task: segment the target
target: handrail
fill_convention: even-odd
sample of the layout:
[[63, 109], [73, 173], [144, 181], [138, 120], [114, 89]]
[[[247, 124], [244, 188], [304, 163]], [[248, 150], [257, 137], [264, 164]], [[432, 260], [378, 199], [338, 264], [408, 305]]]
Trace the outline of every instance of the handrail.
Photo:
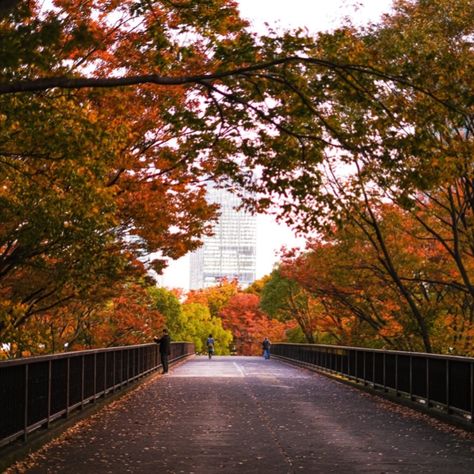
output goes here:
[[29, 364], [32, 362], [39, 362], [47, 360], [52, 360], [56, 359], [69, 358], [70, 356], [85, 355], [97, 353], [115, 351], [121, 349], [132, 349], [140, 347], [149, 346], [155, 346], [154, 342], [153, 343], [146, 344], [123, 346], [117, 346], [104, 348], [90, 349], [78, 351], [73, 351], [56, 353], [52, 354], [19, 358], [4, 360], [0, 361], [0, 367], [4, 367], [12, 365], [18, 365]]
[[378, 390], [385, 392], [421, 405], [426, 409], [440, 411], [452, 418], [474, 427], [474, 358], [458, 356], [415, 352], [395, 351], [355, 347], [308, 344], [277, 343], [272, 345], [273, 354], [281, 358], [299, 363]]
[[[68, 417], [71, 412], [97, 400], [127, 385], [141, 377], [161, 367], [158, 344], [148, 344], [87, 350], [11, 360], [0, 362], [0, 447], [20, 438], [26, 440], [30, 432], [42, 427], [48, 427], [52, 421], [62, 417]], [[170, 363], [194, 353], [194, 343], [174, 342], [171, 346]]]
[[286, 342], [285, 345], [290, 346], [303, 346], [324, 348], [333, 349], [343, 349], [345, 350], [350, 349], [356, 351], [370, 351], [376, 353], [385, 353], [405, 355], [420, 356], [425, 356], [436, 359], [444, 359], [461, 360], [472, 359], [465, 356], [452, 355], [448, 354], [443, 354], [420, 352], [403, 351], [397, 350], [376, 349], [372, 349], [361, 347], [352, 346], [332, 345], [331, 344], [289, 343]]

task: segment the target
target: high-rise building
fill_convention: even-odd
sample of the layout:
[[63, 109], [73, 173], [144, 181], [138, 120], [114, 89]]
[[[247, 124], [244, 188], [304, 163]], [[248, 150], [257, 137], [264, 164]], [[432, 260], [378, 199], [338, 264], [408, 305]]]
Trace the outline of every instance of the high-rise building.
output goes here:
[[210, 186], [207, 192], [207, 202], [217, 203], [220, 207], [220, 216], [218, 222], [214, 225], [213, 236], [203, 238], [203, 246], [191, 254], [190, 267], [190, 289], [198, 289], [216, 285], [223, 278], [230, 280], [237, 279], [243, 288], [249, 285], [256, 279], [256, 217], [242, 210], [236, 210], [240, 203], [240, 199], [227, 191]]

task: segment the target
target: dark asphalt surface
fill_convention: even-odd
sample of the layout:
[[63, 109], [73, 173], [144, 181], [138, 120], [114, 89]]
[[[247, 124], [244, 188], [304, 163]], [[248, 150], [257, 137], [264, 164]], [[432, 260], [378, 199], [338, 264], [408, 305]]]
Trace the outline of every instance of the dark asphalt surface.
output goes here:
[[247, 357], [216, 357], [211, 361], [203, 357], [196, 357], [174, 368], [165, 376], [155, 376], [139, 388], [72, 428], [10, 472], [51, 473], [297, 473], [474, 473], [474, 437], [405, 408], [398, 407], [346, 385], [307, 370], [290, 366], [275, 360]]

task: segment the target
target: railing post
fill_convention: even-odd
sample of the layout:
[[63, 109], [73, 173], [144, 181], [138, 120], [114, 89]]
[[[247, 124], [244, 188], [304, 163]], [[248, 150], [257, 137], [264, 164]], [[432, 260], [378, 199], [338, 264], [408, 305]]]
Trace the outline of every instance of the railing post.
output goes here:
[[112, 373], [112, 384], [113, 386], [112, 391], [115, 392], [116, 384], [116, 376], [115, 378], [116, 370], [116, 352], [114, 349], [112, 352], [113, 356]]
[[67, 359], [66, 370], [66, 414], [65, 412], [66, 419], [69, 415], [69, 411], [70, 401], [69, 403], [70, 397], [70, 358], [68, 355]]
[[95, 351], [93, 361], [94, 359], [93, 366], [94, 364], [93, 371], [93, 396], [93, 403], [95, 403], [97, 396], [97, 354]]
[[124, 356], [124, 352], [126, 352], [122, 349], [120, 352], [121, 357], [120, 358], [120, 384], [122, 387], [124, 383], [123, 378], [123, 374]]
[[446, 361], [446, 410], [449, 415], [450, 412], [450, 362], [448, 358]]
[[140, 354], [140, 350], [138, 347], [136, 351], [136, 356], [137, 372], [137, 376], [140, 376], [141, 374], [141, 369], [140, 365], [141, 361]]
[[396, 396], [399, 396], [398, 376], [398, 354], [395, 354], [395, 390]]
[[409, 357], [409, 396], [410, 400], [413, 400], [413, 359], [411, 355]]
[[471, 407], [470, 405], [471, 411], [471, 417], [470, 421], [474, 424], [474, 362], [470, 362], [470, 401]]
[[372, 355], [373, 355], [373, 359], [372, 364], [373, 362], [372, 379], [372, 385], [374, 389], [376, 386], [376, 361], [375, 352], [373, 352]]
[[107, 352], [104, 352], [104, 398], [106, 397], [107, 391]]
[[29, 392], [28, 394], [29, 365], [25, 364], [25, 374], [24, 380], [25, 384], [24, 391], [24, 410], [23, 437], [24, 441], [26, 441], [28, 436], [28, 400]]
[[355, 372], [354, 374], [355, 380], [358, 380], [358, 351], [356, 350], [354, 351], [355, 367]]
[[430, 374], [429, 376], [430, 370], [430, 359], [428, 356], [426, 359], [425, 371], [426, 369], [426, 401], [428, 408], [430, 405]]
[[130, 382], [130, 350], [125, 351], [127, 352], [127, 386]]
[[84, 405], [84, 395], [85, 375], [85, 357], [83, 354], [81, 357], [81, 409], [83, 409]]
[[366, 353], [367, 352], [363, 351], [363, 378], [364, 386], [367, 385], [366, 370]]
[[47, 405], [47, 427], [49, 427], [50, 423], [51, 411], [51, 407], [52, 387], [52, 361], [51, 358], [48, 362], [48, 384]]
[[136, 351], [136, 368], [137, 376], [140, 377], [141, 373], [141, 352], [140, 348], [137, 348]]
[[384, 391], [387, 391], [386, 384], [386, 355], [387, 354], [383, 353], [383, 387]]
[[137, 348], [133, 349], [133, 370], [134, 378], [138, 373], [137, 362], [138, 358], [136, 354], [137, 354]]

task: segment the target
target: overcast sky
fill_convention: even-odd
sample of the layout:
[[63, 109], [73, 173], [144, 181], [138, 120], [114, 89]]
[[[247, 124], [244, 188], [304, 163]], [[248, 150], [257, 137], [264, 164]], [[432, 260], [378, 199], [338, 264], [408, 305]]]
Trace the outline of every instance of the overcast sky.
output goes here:
[[[239, 0], [240, 7], [242, 16], [248, 19], [256, 30], [261, 31], [265, 29], [265, 23], [281, 29], [288, 28], [305, 27], [311, 32], [328, 30], [332, 29], [342, 22], [345, 17], [349, 17], [354, 24], [365, 24], [371, 21], [375, 21], [384, 13], [390, 11], [392, 0], [271, 0]], [[290, 229], [283, 225], [278, 225], [271, 216], [257, 216], [257, 279], [271, 272], [273, 266], [278, 260], [278, 252], [282, 246], [291, 247], [304, 246], [304, 239], [296, 237]], [[166, 287], [188, 289], [189, 281], [189, 255], [171, 263], [158, 283]]]
[[261, 29], [266, 22], [273, 26], [281, 26], [282, 28], [305, 27], [310, 31], [320, 31], [329, 30], [340, 24], [343, 18], [350, 17], [354, 24], [364, 24], [379, 18], [382, 13], [389, 11], [393, 0], [269, 0], [238, 0], [242, 16], [250, 20], [257, 29]]

